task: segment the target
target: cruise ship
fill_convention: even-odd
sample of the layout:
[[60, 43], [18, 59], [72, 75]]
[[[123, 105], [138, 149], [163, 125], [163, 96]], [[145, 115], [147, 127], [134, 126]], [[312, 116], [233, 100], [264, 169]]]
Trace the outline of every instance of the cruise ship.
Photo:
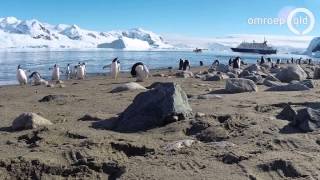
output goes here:
[[242, 42], [239, 46], [235, 48], [231, 48], [232, 51], [237, 52], [249, 53], [266, 54], [276, 54], [277, 52], [277, 50], [272, 47], [267, 45], [267, 41], [266, 40], [262, 43], [258, 43], [254, 41], [251, 43], [246, 42]]

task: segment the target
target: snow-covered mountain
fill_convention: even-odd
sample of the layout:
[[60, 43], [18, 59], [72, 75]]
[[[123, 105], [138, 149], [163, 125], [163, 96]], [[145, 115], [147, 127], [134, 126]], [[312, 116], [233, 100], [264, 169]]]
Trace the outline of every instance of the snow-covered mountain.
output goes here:
[[167, 49], [172, 49], [173, 46], [164, 41], [162, 37], [150, 31], [148, 31], [138, 28], [122, 31], [97, 32], [83, 29], [75, 25], [57, 24], [59, 25], [51, 25], [47, 23], [42, 23], [35, 19], [27, 20], [20, 20], [14, 17], [7, 17], [5, 18], [0, 18], [0, 48], [98, 48], [111, 48], [129, 50]]

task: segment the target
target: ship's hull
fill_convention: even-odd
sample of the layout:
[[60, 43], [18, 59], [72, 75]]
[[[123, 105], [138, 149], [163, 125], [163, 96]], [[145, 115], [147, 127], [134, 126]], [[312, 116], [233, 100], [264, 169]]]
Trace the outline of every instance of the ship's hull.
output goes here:
[[235, 52], [248, 53], [264, 54], [276, 54], [277, 52], [277, 50], [269, 50], [257, 49], [253, 49], [237, 48], [231, 48], [231, 50]]

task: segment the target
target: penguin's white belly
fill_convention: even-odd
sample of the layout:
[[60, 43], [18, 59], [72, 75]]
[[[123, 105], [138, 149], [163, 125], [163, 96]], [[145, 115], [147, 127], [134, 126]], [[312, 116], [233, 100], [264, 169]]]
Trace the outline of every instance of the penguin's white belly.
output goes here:
[[135, 69], [136, 71], [136, 73], [137, 77], [136, 75], [137, 81], [144, 81], [147, 77], [147, 73], [142, 65], [138, 65]]
[[119, 67], [118, 63], [112, 63], [111, 68], [111, 74], [112, 78], [116, 78], [119, 72]]
[[27, 84], [27, 78], [26, 74], [22, 69], [18, 69], [17, 72], [17, 79], [20, 85], [25, 84]]
[[84, 67], [80, 67], [78, 68], [77, 77], [79, 79], [84, 79], [85, 75], [85, 71]]
[[57, 80], [57, 82], [60, 78], [60, 74], [59, 69], [54, 69], [52, 75], [52, 80]]

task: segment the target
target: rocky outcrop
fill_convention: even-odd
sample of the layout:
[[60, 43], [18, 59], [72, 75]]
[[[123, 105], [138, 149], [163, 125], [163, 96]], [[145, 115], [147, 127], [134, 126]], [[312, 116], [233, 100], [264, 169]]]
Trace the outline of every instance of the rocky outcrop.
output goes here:
[[257, 86], [256, 85], [252, 80], [240, 78], [231, 78], [226, 81], [226, 88], [225, 86], [226, 91], [227, 91], [231, 93], [235, 93], [250, 92], [257, 92], [258, 90]]
[[34, 129], [40, 127], [45, 127], [53, 124], [52, 122], [34, 113], [23, 113], [17, 117], [12, 123], [12, 129], [16, 131], [19, 130]]
[[156, 85], [150, 85], [154, 88], [146, 92], [141, 93], [136, 96], [132, 103], [120, 116], [113, 129], [117, 131], [124, 132], [130, 132], [143, 131], [154, 128], [166, 125], [166, 124], [185, 119], [192, 113], [192, 109], [189, 105], [187, 95], [178, 84], [174, 83], [156, 83]]

